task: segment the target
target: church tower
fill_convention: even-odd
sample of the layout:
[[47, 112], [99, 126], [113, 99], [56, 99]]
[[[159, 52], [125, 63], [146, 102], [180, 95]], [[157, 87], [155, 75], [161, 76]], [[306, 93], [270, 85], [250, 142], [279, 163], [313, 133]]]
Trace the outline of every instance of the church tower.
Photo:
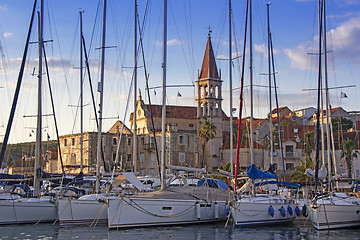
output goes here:
[[219, 167], [220, 154], [223, 138], [222, 134], [223, 132], [223, 127], [222, 120], [223, 122], [222, 100], [222, 81], [219, 75], [211, 42], [211, 37], [209, 31], [205, 52], [201, 69], [198, 74], [197, 85], [197, 115], [198, 119], [206, 117], [213, 123], [216, 128], [215, 138], [211, 139], [206, 145], [204, 160], [205, 167], [209, 170]]
[[222, 98], [221, 91], [222, 81], [219, 76], [212, 47], [211, 40], [210, 32], [209, 31], [207, 43], [204, 56], [201, 70], [198, 74], [197, 87], [197, 118], [205, 117], [203, 116], [214, 118], [218, 117], [222, 118], [222, 108], [221, 106], [222, 102]]

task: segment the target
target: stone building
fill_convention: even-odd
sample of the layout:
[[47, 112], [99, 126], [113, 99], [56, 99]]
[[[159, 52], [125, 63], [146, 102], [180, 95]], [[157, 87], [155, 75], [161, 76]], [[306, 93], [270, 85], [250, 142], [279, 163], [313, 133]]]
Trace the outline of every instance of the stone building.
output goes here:
[[[61, 172], [61, 159], [66, 172], [75, 174], [80, 172], [81, 166], [81, 160], [80, 133], [76, 133], [62, 136], [60, 136], [60, 144], [61, 158], [59, 152], [58, 159], [58, 171]], [[118, 120], [107, 133], [102, 133], [102, 154], [101, 165], [104, 168], [108, 169], [113, 166], [115, 160], [122, 123]], [[97, 153], [97, 144], [98, 132], [85, 132], [83, 135], [83, 174], [94, 173], [96, 169]], [[124, 129], [120, 144], [119, 155], [119, 163], [122, 159], [126, 159], [129, 149], [128, 138], [131, 138], [131, 132], [124, 124]]]
[[[215, 138], [210, 140], [206, 145], [205, 158], [205, 167], [209, 170], [218, 168], [221, 158], [221, 150], [223, 143], [223, 131], [229, 132], [229, 119], [222, 110], [222, 95], [221, 91], [222, 85], [222, 81], [219, 75], [211, 42], [211, 38], [209, 33], [201, 70], [198, 75], [197, 86], [197, 106], [182, 106], [166, 105], [166, 164], [181, 166], [196, 167], [201, 167], [200, 159], [202, 158], [201, 141], [197, 134], [201, 126], [199, 123], [205, 116], [216, 126], [216, 131]], [[145, 104], [140, 93], [137, 101], [136, 114], [136, 129], [134, 129], [134, 112], [130, 115], [131, 130], [138, 134], [138, 153], [136, 166], [140, 166], [138, 170], [141, 174], [157, 174], [158, 168], [155, 147], [154, 131], [155, 133], [159, 156], [161, 148], [160, 144], [161, 138], [162, 106]], [[152, 127], [151, 118], [151, 113], [152, 115], [154, 127]]]

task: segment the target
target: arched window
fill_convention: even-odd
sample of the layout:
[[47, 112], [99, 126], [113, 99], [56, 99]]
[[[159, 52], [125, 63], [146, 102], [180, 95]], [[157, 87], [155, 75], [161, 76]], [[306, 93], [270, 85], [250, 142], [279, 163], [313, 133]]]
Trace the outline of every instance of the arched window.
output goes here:
[[220, 94], [219, 89], [220, 89], [218, 85], [216, 85], [215, 88], [215, 97], [218, 98], [220, 97]]

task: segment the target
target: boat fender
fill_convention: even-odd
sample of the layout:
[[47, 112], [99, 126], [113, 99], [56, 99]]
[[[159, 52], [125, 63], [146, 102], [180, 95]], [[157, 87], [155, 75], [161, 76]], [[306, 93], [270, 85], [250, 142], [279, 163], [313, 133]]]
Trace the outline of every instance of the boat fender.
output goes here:
[[229, 207], [230, 206], [226, 205], [225, 212], [225, 213], [227, 217], [230, 213]]
[[214, 208], [215, 214], [214, 212], [215, 219], [218, 219], [219, 217], [219, 206], [216, 201], [214, 204]]
[[201, 213], [200, 204], [199, 202], [196, 202], [195, 206], [196, 212], [196, 216], [199, 221], [201, 217]]
[[274, 209], [271, 205], [268, 210], [269, 213], [273, 218], [274, 214]]
[[279, 210], [282, 216], [285, 217], [286, 215], [286, 211], [284, 207], [282, 206]]
[[296, 215], [299, 216], [300, 216], [300, 210], [298, 206], [296, 206], [295, 211]]
[[289, 214], [290, 214], [291, 217], [293, 214], [293, 210], [291, 206], [289, 204], [287, 208]]
[[306, 217], [308, 216], [307, 212], [307, 208], [306, 205], [303, 205], [302, 210], [302, 214], [305, 218]]

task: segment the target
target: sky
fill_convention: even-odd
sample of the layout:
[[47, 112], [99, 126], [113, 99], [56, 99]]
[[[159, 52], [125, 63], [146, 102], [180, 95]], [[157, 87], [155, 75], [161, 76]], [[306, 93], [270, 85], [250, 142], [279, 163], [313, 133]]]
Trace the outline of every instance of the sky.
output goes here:
[[[91, 80], [94, 90], [97, 108], [100, 96], [96, 90], [100, 77], [100, 55], [103, 2], [98, 0], [45, 0], [44, 29], [44, 38], [51, 86], [60, 135], [76, 133], [80, 132], [79, 108], [80, 82], [79, 11], [83, 12], [83, 33], [89, 57]], [[195, 106], [195, 88], [189, 85], [195, 84], [204, 54], [209, 29], [218, 67], [223, 81], [223, 109], [229, 116], [229, 70], [227, 58], [229, 54], [228, 23], [228, 0], [168, 0], [167, 67], [167, 104]], [[318, 21], [316, 0], [272, 0], [270, 7], [270, 25], [273, 43], [279, 106], [287, 106], [293, 110], [316, 106], [316, 91], [303, 91], [317, 88], [318, 64]], [[129, 116], [133, 108], [133, 90], [131, 84], [134, 62], [134, 2], [129, 0], [107, 0], [105, 72], [104, 87], [103, 130], [107, 131], [117, 119], [129, 124]], [[327, 0], [326, 5], [326, 14], [328, 70], [328, 82], [330, 89], [330, 104], [334, 107], [340, 106], [349, 111], [359, 110], [358, 79], [360, 72], [360, 2], [356, 0]], [[0, 0], [0, 102], [0, 139], [5, 132], [29, 27], [33, 2], [29, 0]], [[145, 90], [145, 69], [149, 76], [150, 95], [153, 104], [161, 104], [161, 89], [157, 87], [162, 85], [162, 23], [163, 1], [138, 0], [139, 21], [144, 24], [142, 36], [145, 62], [141, 52], [138, 57], [138, 91], [147, 103], [147, 96]], [[35, 135], [37, 100], [37, 26], [38, 22], [36, 17], [32, 28], [30, 45], [19, 99], [14, 122], [10, 136], [10, 143], [29, 141], [35, 141]], [[268, 79], [267, 46], [267, 24], [266, 5], [269, 1], [255, 0], [253, 4], [253, 53], [254, 109], [254, 117], [264, 118], [269, 111]], [[233, 107], [239, 109], [239, 91], [245, 19], [245, 0], [232, 1], [232, 11], [233, 27], [232, 31], [233, 83]], [[84, 131], [97, 131], [89, 86], [88, 76], [84, 73]], [[52, 113], [47, 77], [43, 74], [43, 114], [48, 115]], [[43, 138], [55, 139], [53, 116], [43, 116]], [[246, 46], [245, 85], [249, 85], [249, 45]], [[242, 116], [249, 115], [249, 88], [245, 87], [245, 110]], [[341, 91], [347, 94], [347, 98], [340, 98]], [[272, 108], [275, 107], [274, 93], [272, 93]], [[238, 109], [233, 114], [238, 117]], [[345, 88], [351, 85], [356, 87]]]

